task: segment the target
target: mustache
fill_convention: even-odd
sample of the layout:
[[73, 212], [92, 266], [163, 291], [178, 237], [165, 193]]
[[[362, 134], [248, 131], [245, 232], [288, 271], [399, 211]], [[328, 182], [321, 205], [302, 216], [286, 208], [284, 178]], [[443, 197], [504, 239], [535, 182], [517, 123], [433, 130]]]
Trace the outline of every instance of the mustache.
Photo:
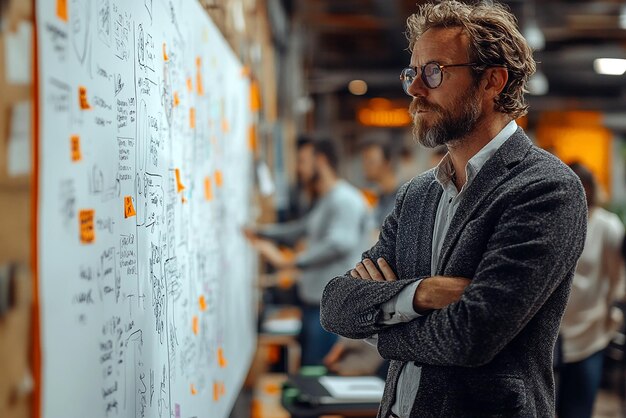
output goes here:
[[422, 97], [418, 96], [419, 97], [414, 97], [410, 105], [409, 109], [409, 113], [413, 116], [419, 111], [439, 111], [440, 107], [436, 105], [430, 103]]

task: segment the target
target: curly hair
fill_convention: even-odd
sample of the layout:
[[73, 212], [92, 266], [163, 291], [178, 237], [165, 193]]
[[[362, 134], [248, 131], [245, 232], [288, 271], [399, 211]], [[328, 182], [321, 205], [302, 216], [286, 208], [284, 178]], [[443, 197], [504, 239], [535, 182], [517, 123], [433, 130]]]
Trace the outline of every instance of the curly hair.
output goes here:
[[531, 49], [518, 29], [516, 17], [504, 6], [492, 1], [481, 1], [474, 5], [467, 4], [454, 0], [443, 0], [435, 4], [430, 3], [419, 6], [418, 12], [408, 18], [406, 35], [409, 41], [409, 47], [411, 51], [419, 37], [430, 28], [461, 27], [468, 36], [470, 44], [470, 58], [481, 66], [474, 71], [477, 78], [489, 66], [505, 66], [508, 72], [508, 81], [500, 94], [494, 101], [494, 110], [510, 115], [514, 119], [526, 114], [529, 109], [524, 97], [527, 81], [537, 68]]

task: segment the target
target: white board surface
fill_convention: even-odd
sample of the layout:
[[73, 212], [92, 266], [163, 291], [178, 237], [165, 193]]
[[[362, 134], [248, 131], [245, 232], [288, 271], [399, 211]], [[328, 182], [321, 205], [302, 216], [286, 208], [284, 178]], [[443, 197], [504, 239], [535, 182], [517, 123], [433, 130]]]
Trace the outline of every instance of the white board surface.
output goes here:
[[248, 146], [250, 117], [249, 82], [237, 58], [196, 0], [53, 0], [36, 2], [39, 57], [39, 148], [38, 247], [42, 367], [42, 416], [72, 418], [97, 417], [227, 417], [243, 381], [255, 346], [254, 257], [239, 231], [249, 219], [253, 159]]

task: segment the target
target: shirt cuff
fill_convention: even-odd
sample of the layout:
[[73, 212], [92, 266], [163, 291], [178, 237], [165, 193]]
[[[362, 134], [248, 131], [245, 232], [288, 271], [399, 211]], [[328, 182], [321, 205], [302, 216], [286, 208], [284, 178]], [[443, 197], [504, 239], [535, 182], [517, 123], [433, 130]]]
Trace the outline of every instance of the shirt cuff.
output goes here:
[[383, 312], [382, 323], [388, 325], [392, 325], [405, 322], [409, 322], [414, 319], [423, 316], [413, 310], [413, 303], [414, 295], [423, 278], [406, 287], [395, 296], [381, 305], [381, 309]]

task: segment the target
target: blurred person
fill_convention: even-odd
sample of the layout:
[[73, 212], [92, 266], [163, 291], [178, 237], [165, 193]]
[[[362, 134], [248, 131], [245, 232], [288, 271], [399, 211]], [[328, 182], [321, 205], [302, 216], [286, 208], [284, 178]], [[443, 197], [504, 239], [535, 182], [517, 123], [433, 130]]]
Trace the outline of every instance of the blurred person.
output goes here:
[[[361, 160], [365, 180], [377, 186], [376, 204], [373, 209], [375, 228], [372, 232], [377, 234], [387, 215], [392, 212], [395, 205], [396, 194], [399, 188], [398, 180], [395, 172], [393, 150], [389, 141], [371, 140], [363, 143], [361, 147]], [[324, 364], [330, 371], [342, 375], [366, 375], [378, 373], [383, 361], [375, 347], [361, 340], [353, 340], [341, 337], [324, 358]], [[383, 368], [381, 372], [387, 369]]]
[[399, 187], [398, 179], [395, 173], [391, 144], [377, 141], [368, 141], [361, 147], [362, 167], [365, 180], [376, 185], [376, 204], [374, 207], [374, 221], [378, 229], [381, 226], [385, 218], [392, 210], [395, 204], [395, 197]]
[[418, 166], [416, 161], [414, 155], [413, 149], [406, 145], [403, 145], [400, 150], [399, 157], [399, 162], [398, 173], [399, 183], [403, 184], [409, 181], [417, 174], [418, 170]]
[[578, 177], [558, 159], [536, 147], [514, 120], [528, 111], [523, 95], [525, 86], [536, 65], [530, 48], [517, 27], [515, 17], [502, 5], [489, 1], [467, 4], [452, 0], [444, 0], [435, 4], [424, 4], [407, 21], [412, 66], [402, 71], [401, 80], [406, 93], [413, 98], [410, 108], [417, 140], [427, 147], [446, 145], [448, 153], [436, 168], [414, 178], [400, 189], [392, 215], [386, 217], [379, 240], [353, 269], [329, 282], [322, 296], [321, 320], [325, 329], [352, 339], [369, 338], [384, 358], [391, 360], [379, 417], [549, 417], [555, 415], [552, 353], [577, 261], [584, 244], [587, 215], [584, 192]]
[[597, 183], [592, 173], [583, 164], [575, 163], [569, 166], [581, 179], [586, 195], [588, 207], [588, 220], [586, 241], [575, 272], [568, 303], [560, 327], [562, 361], [558, 368], [559, 382], [557, 393], [557, 413], [560, 418], [588, 418], [592, 416], [593, 406], [601, 379], [604, 351], [623, 322], [622, 310], [612, 305], [624, 297], [624, 264], [621, 254], [621, 245], [624, 238], [624, 227], [618, 216], [598, 206], [596, 201], [598, 194]]
[[296, 158], [296, 182], [290, 187], [289, 196], [289, 203], [288, 220], [293, 220], [301, 218], [308, 213], [314, 203], [314, 192], [311, 187], [312, 180], [314, 173], [314, 164], [315, 152], [312, 138], [304, 136], [300, 136], [297, 141]]
[[[256, 231], [249, 229], [244, 231], [251, 243], [268, 262], [278, 270], [297, 268], [300, 272], [298, 279], [298, 291], [303, 313], [301, 337], [302, 351], [302, 364], [307, 365], [321, 364], [323, 357], [330, 349], [338, 337], [322, 329], [319, 318], [321, 294], [325, 286], [332, 277], [352, 267], [358, 261], [366, 243], [371, 224], [371, 218], [364, 199], [358, 189], [338, 177], [339, 160], [333, 143], [329, 140], [317, 140], [313, 142], [314, 154], [312, 175], [308, 186], [316, 193], [317, 200], [310, 212], [302, 219], [282, 224], [267, 225]], [[286, 258], [273, 241], [279, 241], [290, 245], [302, 238], [306, 239], [306, 248], [292, 259]]]

